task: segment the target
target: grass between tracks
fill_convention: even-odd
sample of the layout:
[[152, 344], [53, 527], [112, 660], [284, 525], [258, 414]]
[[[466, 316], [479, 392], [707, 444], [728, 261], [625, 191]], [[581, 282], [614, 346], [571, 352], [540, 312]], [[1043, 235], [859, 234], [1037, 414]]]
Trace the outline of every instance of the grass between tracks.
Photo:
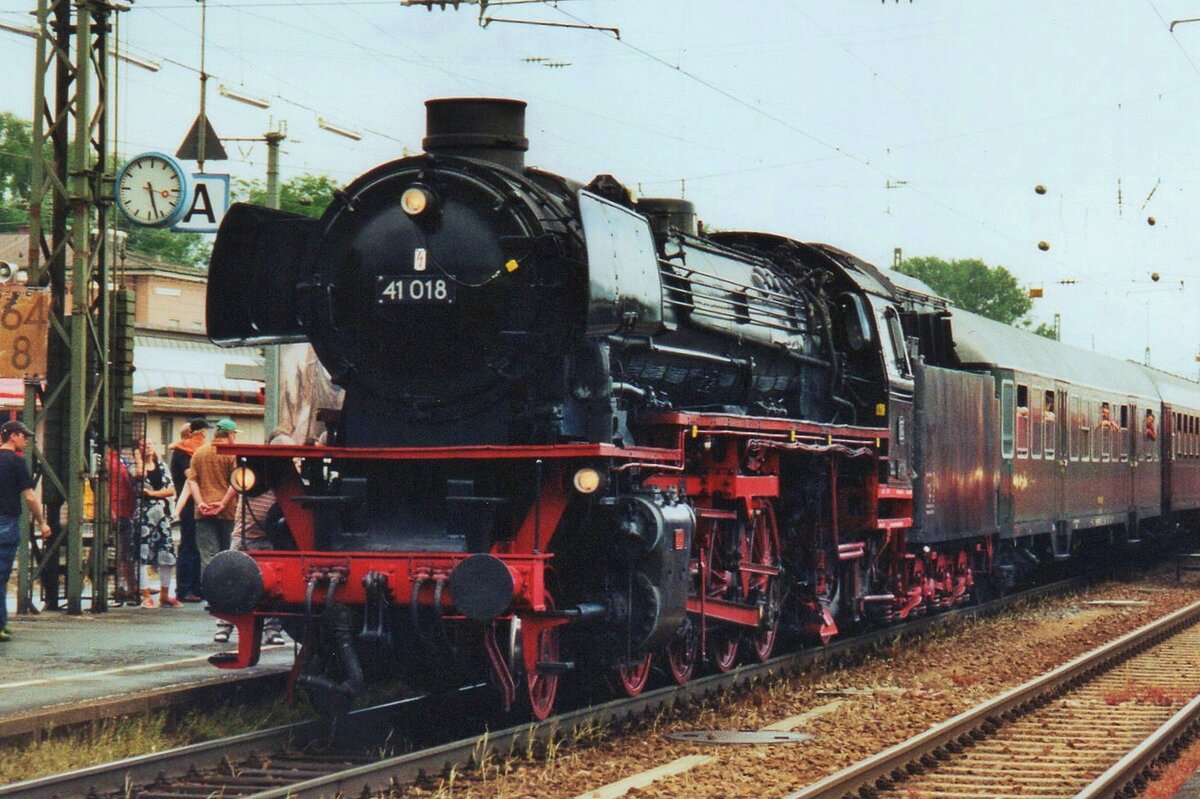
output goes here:
[[95, 722], [85, 727], [63, 730], [45, 730], [38, 741], [0, 746], [0, 785], [57, 774], [89, 766], [311, 718], [314, 713], [305, 703], [289, 709], [281, 696], [267, 699], [236, 697], [214, 708], [185, 710], [162, 710], [141, 716]]

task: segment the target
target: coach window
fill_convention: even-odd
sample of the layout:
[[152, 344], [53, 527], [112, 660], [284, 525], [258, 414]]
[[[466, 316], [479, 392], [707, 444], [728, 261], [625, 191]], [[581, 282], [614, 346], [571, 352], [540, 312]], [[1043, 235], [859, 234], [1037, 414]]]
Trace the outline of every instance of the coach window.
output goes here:
[[1046, 458], [1054, 458], [1056, 449], [1056, 415], [1054, 399], [1054, 391], [1044, 391], [1043, 400], [1043, 412], [1041, 426], [1043, 430], [1044, 452]]
[[1138, 409], [1136, 405], [1131, 404], [1128, 406], [1129, 412], [1129, 420], [1130, 430], [1127, 438], [1128, 444], [1129, 460], [1132, 462], [1139, 460], [1140, 456], [1139, 442], [1142, 432], [1139, 428], [1139, 422]]
[[1069, 400], [1070, 413], [1067, 422], [1080, 425], [1078, 435], [1070, 437], [1070, 447], [1069, 456], [1071, 460], [1080, 460], [1081, 450], [1085, 461], [1089, 459], [1090, 445], [1090, 428], [1086, 420], [1081, 416], [1080, 403], [1080, 397], [1072, 396]]
[[1019, 384], [1017, 388], [1016, 409], [1016, 454], [1018, 458], [1025, 458], [1029, 457], [1031, 423], [1029, 401], [1029, 391], [1028, 386]]
[[1092, 458], [1093, 462], [1100, 462], [1102, 459], [1103, 445], [1103, 431], [1100, 421], [1100, 403], [1094, 400], [1089, 403], [1089, 418], [1091, 422], [1093, 430], [1093, 437]]
[[1001, 436], [1001, 448], [1002, 458], [1009, 459], [1013, 458], [1014, 452], [1014, 407], [1015, 393], [1013, 381], [1005, 380], [1001, 384], [1001, 409], [1002, 413]]
[[1116, 439], [1114, 447], [1114, 459], [1119, 456], [1120, 461], [1127, 462], [1128, 458], [1128, 442], [1129, 406], [1123, 403], [1120, 407], [1119, 411], [1119, 436], [1114, 430], [1114, 435]]
[[1119, 460], [1120, 448], [1120, 427], [1118, 421], [1118, 410], [1114, 404], [1101, 401], [1101, 423], [1105, 429], [1104, 444], [1104, 460], [1115, 462]]
[[1041, 459], [1043, 452], [1043, 431], [1045, 415], [1044, 395], [1035, 388], [1032, 392], [1031, 399], [1031, 428], [1032, 432], [1030, 446], [1030, 458]]

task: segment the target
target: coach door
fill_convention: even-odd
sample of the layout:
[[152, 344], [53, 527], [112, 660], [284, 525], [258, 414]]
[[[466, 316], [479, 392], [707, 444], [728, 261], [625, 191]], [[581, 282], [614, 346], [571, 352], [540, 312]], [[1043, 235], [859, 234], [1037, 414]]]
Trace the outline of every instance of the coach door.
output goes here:
[[1054, 409], [1047, 409], [1045, 425], [1045, 455], [1047, 460], [1056, 464], [1055, 472], [1055, 510], [1056, 520], [1064, 520], [1068, 514], [1067, 497], [1070, 464], [1069, 455], [1070, 450], [1071, 414], [1068, 402], [1068, 386], [1057, 382], [1054, 394]]
[[1139, 488], [1141, 484], [1141, 473], [1150, 471], [1139, 467], [1139, 463], [1141, 450], [1139, 436], [1138, 414], [1139, 406], [1131, 399], [1126, 405], [1126, 410], [1121, 421], [1126, 437], [1125, 448], [1128, 454], [1127, 458], [1129, 479], [1129, 506], [1134, 515], [1130, 521], [1134, 521], [1139, 505]]
[[1157, 443], [1156, 419], [1148, 422], [1146, 412], [1153, 406], [1140, 406], [1134, 401], [1130, 401], [1129, 442], [1129, 457], [1132, 476], [1132, 506], [1139, 518], [1153, 516], [1161, 506], [1160, 484], [1161, 480], [1160, 464], [1154, 460], [1154, 450]]

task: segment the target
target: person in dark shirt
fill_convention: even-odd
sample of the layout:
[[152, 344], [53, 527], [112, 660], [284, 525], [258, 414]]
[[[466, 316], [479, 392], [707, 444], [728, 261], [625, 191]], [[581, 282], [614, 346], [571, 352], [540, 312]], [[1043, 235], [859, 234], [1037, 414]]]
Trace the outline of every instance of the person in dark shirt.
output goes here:
[[186, 485], [186, 472], [190, 465], [192, 455], [198, 447], [204, 444], [209, 423], [203, 418], [195, 418], [181, 429], [179, 441], [172, 445], [169, 464], [172, 483], [176, 491], [176, 514], [180, 522], [180, 543], [177, 561], [177, 596], [184, 602], [201, 602], [201, 561], [195, 535], [195, 503], [189, 501], [180, 506], [179, 499]]
[[138, 558], [140, 549], [134, 523], [137, 495], [131, 471], [132, 459], [116, 449], [109, 449], [107, 458], [109, 507], [116, 544], [117, 582], [114, 600], [132, 606], [140, 605], [142, 601], [139, 590]]
[[44, 516], [41, 504], [33, 491], [33, 481], [23, 456], [25, 448], [34, 435], [22, 422], [13, 420], [0, 425], [0, 586], [4, 587], [5, 594], [4, 601], [0, 601], [0, 642], [10, 641], [12, 636], [7, 627], [7, 587], [20, 538], [20, 525], [21, 501], [25, 502], [43, 538], [48, 537], [51, 531]]

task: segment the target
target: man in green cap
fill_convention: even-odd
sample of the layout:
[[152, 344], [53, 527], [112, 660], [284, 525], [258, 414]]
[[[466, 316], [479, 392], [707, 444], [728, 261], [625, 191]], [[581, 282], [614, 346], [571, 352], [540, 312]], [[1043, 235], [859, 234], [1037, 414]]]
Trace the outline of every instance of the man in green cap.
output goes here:
[[[198, 448], [193, 455], [187, 474], [194, 496], [198, 496], [196, 515], [196, 543], [200, 553], [202, 580], [203, 571], [218, 553], [230, 548], [232, 532], [236, 516], [236, 493], [230, 479], [236, 466], [235, 456], [217, 453], [216, 445], [233, 443], [239, 431], [234, 421], [225, 417], [216, 423], [213, 441]], [[227, 622], [218, 621], [218, 628], [213, 640], [224, 643], [229, 640], [232, 628]]]

